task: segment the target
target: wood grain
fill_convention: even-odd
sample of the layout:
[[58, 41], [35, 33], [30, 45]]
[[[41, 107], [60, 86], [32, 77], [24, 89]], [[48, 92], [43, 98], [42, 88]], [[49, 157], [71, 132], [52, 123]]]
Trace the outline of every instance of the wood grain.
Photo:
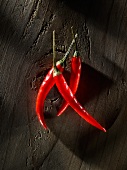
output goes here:
[[[127, 54], [127, 0], [112, 0], [108, 1], [102, 0], [80, 0], [76, 1], [68, 0], [29, 0], [0, 0], [0, 170], [12, 170], [16, 169], [29, 170], [105, 170], [127, 170], [127, 126], [126, 122], [127, 118], [127, 64], [126, 60]], [[81, 79], [77, 94], [78, 99], [90, 114], [94, 117], [107, 129], [107, 133], [101, 132], [88, 124], [81, 118], [69, 107], [61, 117], [56, 117], [57, 110], [62, 102], [62, 99], [55, 85], [47, 97], [45, 104], [45, 119], [49, 129], [47, 132], [41, 126], [36, 116], [35, 109], [36, 96], [41, 82], [52, 65], [52, 31], [56, 29], [57, 58], [61, 58], [64, 55], [72, 39], [70, 28], [72, 25], [78, 33], [78, 46], [82, 60], [82, 70]], [[64, 75], [68, 81], [70, 73], [70, 58], [67, 62], [68, 66]], [[74, 50], [73, 48], [71, 56]]]

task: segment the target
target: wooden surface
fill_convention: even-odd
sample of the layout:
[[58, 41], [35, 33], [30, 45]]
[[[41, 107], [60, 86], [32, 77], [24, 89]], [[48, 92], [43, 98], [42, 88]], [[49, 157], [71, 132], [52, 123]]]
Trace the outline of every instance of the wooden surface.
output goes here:
[[[112, 0], [108, 1], [102, 0], [80, 0], [76, 1], [62, 0], [0, 0], [0, 170], [95, 170], [127, 170], [127, 111], [126, 107], [127, 99], [127, 64], [126, 60], [127, 54], [127, 0]], [[52, 31], [56, 29], [57, 57], [59, 58], [63, 56], [71, 41], [71, 34], [70, 27], [73, 26], [78, 33], [78, 46], [82, 60], [82, 70], [81, 79], [77, 95], [78, 99], [90, 114], [94, 117], [107, 129], [107, 133], [101, 132], [88, 124], [81, 118], [69, 107], [61, 117], [56, 117], [57, 110], [62, 102], [62, 99], [55, 86], [50, 92], [45, 102], [45, 119], [50, 131], [45, 131], [38, 121], [35, 111], [35, 105], [37, 93], [40, 83], [52, 65]], [[65, 74], [68, 79], [69, 70]], [[70, 58], [68, 61], [68, 70], [69, 69]]]

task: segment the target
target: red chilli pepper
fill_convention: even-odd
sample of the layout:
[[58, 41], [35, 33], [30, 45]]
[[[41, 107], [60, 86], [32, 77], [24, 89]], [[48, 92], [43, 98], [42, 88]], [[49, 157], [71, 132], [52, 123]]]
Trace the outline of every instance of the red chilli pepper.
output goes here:
[[[71, 71], [70, 84], [69, 86], [73, 94], [75, 94], [77, 90], [79, 83], [81, 71], [81, 57], [80, 59], [78, 51], [75, 51], [74, 55], [71, 60]], [[68, 102], [64, 100], [64, 101], [57, 114], [57, 116], [59, 116], [65, 111], [69, 104]]]
[[105, 132], [106, 132], [106, 129], [101, 126], [92, 116], [90, 116], [80, 104], [77, 100], [73, 94], [71, 90], [67, 84], [66, 81], [63, 76], [61, 72], [55, 69], [57, 68], [55, 66], [53, 76], [54, 76], [55, 82], [57, 87], [59, 91], [63, 97], [76, 112], [84, 119], [89, 123], [99, 129]]
[[[44, 107], [44, 102], [46, 98], [47, 95], [53, 86], [54, 86], [55, 82], [53, 78], [53, 68], [51, 69], [50, 70], [43, 81], [41, 85], [37, 96], [36, 105], [36, 112], [39, 120], [42, 125], [46, 130], [47, 128], [47, 126], [44, 119], [43, 109]], [[64, 67], [60, 66], [62, 65], [57, 65], [57, 68], [62, 71], [64, 70]]]
[[[44, 119], [44, 114], [43, 110], [44, 106], [44, 102], [46, 98], [47, 95], [53, 86], [54, 86], [55, 82], [53, 76], [53, 67], [52, 67], [46, 76], [41, 85], [37, 96], [36, 103], [36, 112], [39, 120], [42, 126], [46, 129], [47, 129], [47, 126]], [[62, 72], [64, 69], [64, 62], [65, 62], [72, 47], [75, 42], [75, 40], [72, 40], [72, 41], [68, 49], [68, 50], [62, 60], [58, 61], [56, 65], [58, 69]], [[77, 38], [77, 34], [76, 33], [75, 38]]]
[[[73, 27], [71, 27], [72, 35], [72, 37], [75, 41], [75, 51], [74, 55], [71, 60], [71, 71], [70, 84], [69, 86], [73, 94], [75, 95], [76, 92], [78, 87], [80, 78], [81, 70], [81, 60], [79, 56], [79, 53], [77, 49], [77, 44], [74, 34]], [[64, 100], [64, 101], [58, 112], [57, 116], [60, 116], [65, 110], [68, 106], [69, 105], [67, 101]]]

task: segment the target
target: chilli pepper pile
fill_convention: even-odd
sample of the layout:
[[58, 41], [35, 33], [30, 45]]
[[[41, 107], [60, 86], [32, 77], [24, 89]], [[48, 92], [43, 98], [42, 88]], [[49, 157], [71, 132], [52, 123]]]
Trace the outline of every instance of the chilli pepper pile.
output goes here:
[[[60, 116], [66, 109], [69, 105], [85, 120], [92, 125], [97, 128], [105, 132], [106, 132], [106, 129], [101, 126], [84, 108], [77, 100], [75, 96], [79, 83], [81, 72], [81, 59], [79, 53], [77, 49], [77, 44], [76, 42], [77, 34], [75, 35], [74, 36], [73, 29], [72, 30], [73, 39], [66, 53], [62, 59], [56, 62], [56, 56], [55, 35], [55, 31], [53, 31], [53, 65], [44, 79], [41, 85], [37, 96], [36, 105], [36, 112], [39, 120], [42, 125], [46, 130], [47, 128], [47, 126], [44, 119], [44, 103], [47, 96], [52, 87], [56, 84], [56, 86], [61, 94], [64, 100], [57, 114], [57, 116]], [[69, 87], [68, 85], [62, 73], [63, 73], [66, 64], [65, 64], [70, 52], [72, 47], [75, 43], [75, 51], [73, 56], [71, 59], [71, 74], [70, 78]]]

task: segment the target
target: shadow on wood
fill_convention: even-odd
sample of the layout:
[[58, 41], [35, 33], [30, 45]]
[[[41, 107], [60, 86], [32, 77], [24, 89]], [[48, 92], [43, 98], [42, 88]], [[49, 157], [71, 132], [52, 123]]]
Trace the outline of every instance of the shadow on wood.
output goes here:
[[[98, 149], [98, 153], [95, 152], [95, 148], [96, 148], [95, 144], [98, 137], [100, 133], [100, 131], [96, 129], [87, 123], [76, 114], [78, 113], [74, 112], [71, 108], [68, 108], [62, 116], [56, 118], [56, 114], [62, 100], [60, 95], [55, 86], [51, 94], [53, 95], [52, 98], [56, 98], [59, 99], [51, 103], [51, 96], [50, 97], [50, 99], [47, 99], [50, 103], [48, 103], [49, 110], [46, 111], [45, 114], [46, 121], [50, 130], [56, 135], [58, 139], [62, 141], [64, 145], [65, 145], [76, 155], [81, 159], [85, 158], [85, 161], [90, 163], [91, 159], [95, 158], [99, 153], [100, 155], [99, 151], [102, 152], [105, 144], [104, 139], [105, 141], [105, 133], [101, 134], [101, 136], [99, 140], [100, 144]], [[106, 77], [102, 74], [89, 66], [85, 64], [82, 64], [82, 71], [81, 78], [79, 86], [77, 93], [77, 98], [83, 106], [90, 102], [92, 104], [92, 100], [96, 97], [98, 98], [101, 93], [107, 89], [108, 89], [112, 88], [110, 87], [116, 83], [110, 79]], [[95, 118], [108, 130], [114, 123], [118, 116], [120, 112], [120, 110], [110, 112], [110, 121], [107, 116], [108, 116], [107, 112], [108, 111], [103, 109], [103, 114], [96, 111], [93, 113], [90, 112], [93, 117], [97, 117]], [[65, 76], [68, 82], [70, 76], [68, 72], [65, 72]], [[115, 139], [115, 133], [114, 135], [113, 139], [114, 137]], [[111, 145], [112, 147], [112, 142]], [[88, 146], [88, 151], [87, 149]]]

